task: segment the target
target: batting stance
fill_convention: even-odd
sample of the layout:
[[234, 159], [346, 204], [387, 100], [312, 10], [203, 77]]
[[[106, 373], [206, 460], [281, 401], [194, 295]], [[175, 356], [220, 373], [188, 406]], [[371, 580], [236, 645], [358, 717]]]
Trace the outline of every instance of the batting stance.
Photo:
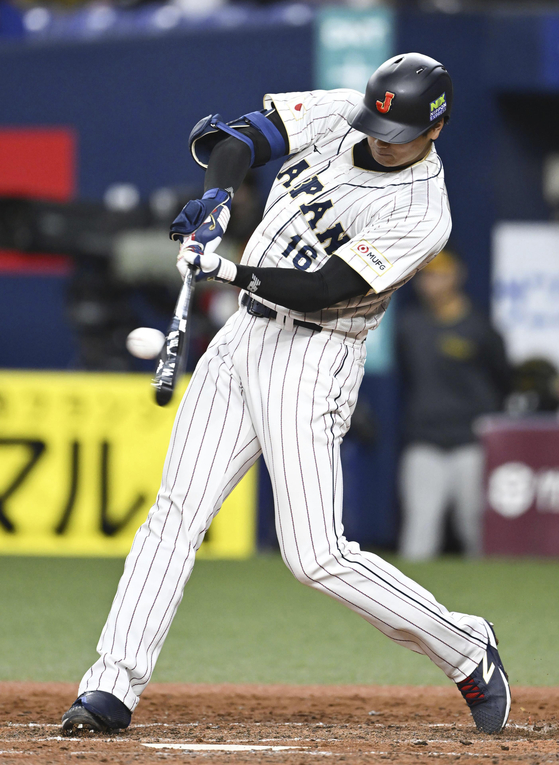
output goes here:
[[[283, 559], [298, 580], [341, 601], [398, 644], [425, 655], [458, 685], [480, 730], [496, 734], [507, 724], [511, 694], [491, 626], [481, 617], [447, 611], [432, 595], [392, 566], [344, 538], [342, 519], [342, 478], [339, 448], [349, 427], [363, 373], [366, 333], [378, 326], [393, 293], [444, 247], [452, 227], [442, 165], [434, 144], [451, 112], [452, 82], [444, 66], [427, 56], [411, 53], [387, 60], [370, 78], [365, 95], [347, 89], [266, 95], [263, 108], [226, 125], [218, 114], [198, 122], [190, 136], [192, 157], [206, 169], [204, 197], [188, 203], [171, 226], [172, 237], [185, 240], [178, 266], [194, 265], [199, 279], [213, 278], [242, 287], [239, 310], [217, 334], [194, 372], [174, 424], [160, 491], [145, 523], [138, 530], [97, 648], [100, 658], [83, 677], [77, 700], [62, 718], [67, 732], [80, 725], [95, 730], [126, 728], [151, 674], [192, 570], [195, 554], [224, 499], [262, 453], [269, 471], [274, 491], [277, 533]], [[270, 192], [262, 222], [251, 237], [238, 267], [215, 252], [227, 224], [231, 200], [248, 170], [282, 156], [286, 158]]]

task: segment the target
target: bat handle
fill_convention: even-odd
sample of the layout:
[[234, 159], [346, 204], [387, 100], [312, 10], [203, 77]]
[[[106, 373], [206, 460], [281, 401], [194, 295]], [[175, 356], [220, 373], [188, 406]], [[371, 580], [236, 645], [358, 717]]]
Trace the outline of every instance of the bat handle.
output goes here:
[[[179, 246], [179, 252], [177, 257], [177, 261], [181, 261], [180, 260], [186, 250], [191, 250], [198, 254], [199, 253], [203, 253], [204, 249], [203, 246], [196, 242], [193, 233], [187, 237], [184, 237]], [[184, 281], [190, 284], [191, 280], [188, 278], [190, 270], [195, 276], [199, 268], [187, 262], [184, 258], [183, 262], [186, 267], [186, 270], [184, 276]]]
[[182, 319], [186, 319], [186, 315], [188, 312], [189, 298], [194, 286], [194, 280], [196, 269], [194, 266], [189, 265], [187, 269], [181, 290], [177, 302], [176, 315]]

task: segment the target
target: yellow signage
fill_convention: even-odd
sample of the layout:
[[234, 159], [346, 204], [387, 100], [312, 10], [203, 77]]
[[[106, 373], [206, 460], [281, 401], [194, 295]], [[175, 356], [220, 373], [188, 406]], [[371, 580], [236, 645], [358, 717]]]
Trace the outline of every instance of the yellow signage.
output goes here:
[[[186, 381], [172, 403], [163, 409], [155, 404], [149, 374], [16, 372], [4, 371], [0, 373], [0, 554], [74, 555], [79, 556], [122, 556], [127, 554], [138, 526], [144, 521], [157, 493], [173, 421]], [[198, 555], [202, 557], [241, 558], [253, 554], [255, 547], [256, 504], [256, 472], [254, 467], [234, 490], [213, 522]]]

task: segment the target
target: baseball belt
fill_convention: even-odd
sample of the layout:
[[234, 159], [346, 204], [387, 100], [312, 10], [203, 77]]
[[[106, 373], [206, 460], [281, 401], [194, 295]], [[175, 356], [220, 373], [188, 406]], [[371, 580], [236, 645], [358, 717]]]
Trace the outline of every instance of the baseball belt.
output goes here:
[[[275, 319], [278, 315], [276, 311], [266, 306], [259, 301], [252, 298], [247, 294], [245, 293], [241, 300], [241, 304], [246, 308], [248, 313], [256, 317]], [[321, 332], [323, 328], [320, 325], [295, 319], [293, 322], [294, 325], [316, 332]]]

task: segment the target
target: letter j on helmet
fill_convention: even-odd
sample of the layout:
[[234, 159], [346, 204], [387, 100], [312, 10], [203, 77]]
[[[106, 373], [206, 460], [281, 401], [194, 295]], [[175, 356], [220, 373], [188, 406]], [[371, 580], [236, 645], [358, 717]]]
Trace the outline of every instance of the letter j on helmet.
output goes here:
[[386, 91], [384, 101], [376, 100], [376, 108], [380, 113], [385, 114], [390, 110], [392, 102], [395, 96], [395, 94], [391, 92]]

